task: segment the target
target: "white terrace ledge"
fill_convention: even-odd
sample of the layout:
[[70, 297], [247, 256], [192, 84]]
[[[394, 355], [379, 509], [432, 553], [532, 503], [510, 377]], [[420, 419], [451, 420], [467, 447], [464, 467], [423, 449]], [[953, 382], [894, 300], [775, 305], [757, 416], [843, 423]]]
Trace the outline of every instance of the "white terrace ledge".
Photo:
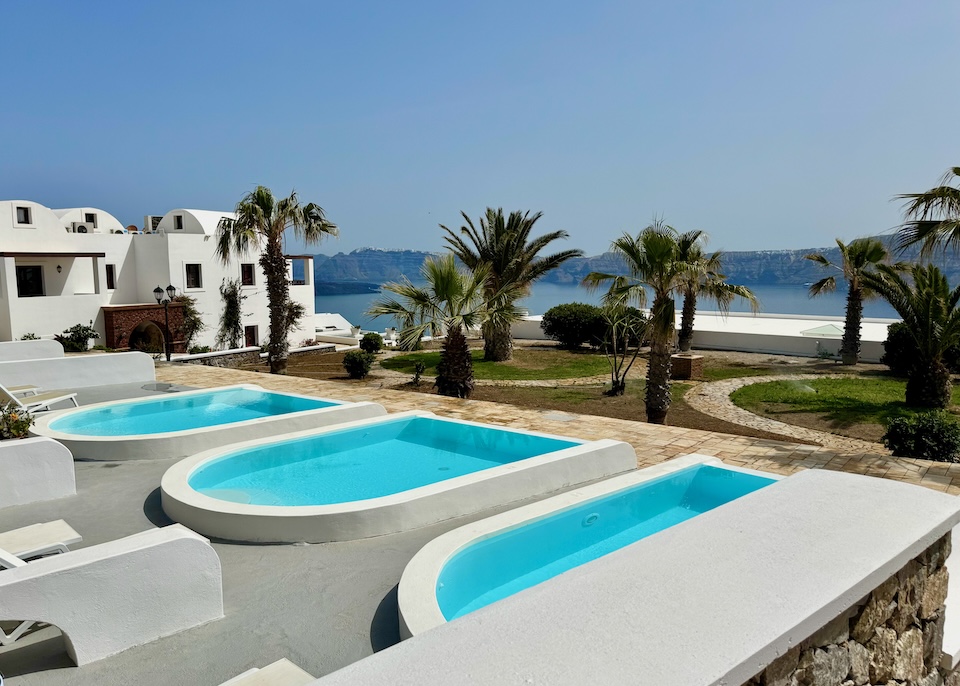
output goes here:
[[536, 586], [358, 662], [315, 682], [320, 686], [379, 684], [427, 686], [469, 682], [478, 685], [542, 684], [578, 686], [589, 683], [636, 683], [669, 686], [741, 685], [789, 649], [862, 600], [871, 591], [960, 522], [960, 498], [893, 481], [819, 470], [807, 470]]

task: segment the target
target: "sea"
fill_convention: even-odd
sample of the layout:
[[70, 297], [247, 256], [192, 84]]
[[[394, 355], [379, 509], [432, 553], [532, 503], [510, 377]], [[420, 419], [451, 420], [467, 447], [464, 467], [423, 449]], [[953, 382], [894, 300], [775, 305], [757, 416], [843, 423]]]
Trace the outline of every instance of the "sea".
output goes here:
[[[769, 314], [837, 316], [842, 317], [845, 311], [846, 291], [838, 286], [838, 290], [815, 298], [809, 298], [807, 287], [798, 285], [770, 285], [750, 286], [760, 302], [760, 312]], [[340, 295], [318, 295], [315, 299], [317, 313], [339, 313], [352, 323], [369, 330], [381, 330], [395, 324], [386, 317], [372, 318], [364, 313], [380, 294], [374, 293]], [[589, 291], [581, 286], [544, 283], [537, 283], [533, 287], [529, 296], [520, 302], [520, 306], [527, 309], [530, 315], [542, 314], [551, 307], [565, 303], [578, 302], [599, 304], [601, 293]], [[900, 319], [887, 302], [881, 299], [871, 299], [864, 303], [864, 317]], [[750, 312], [750, 306], [738, 299], [731, 306], [731, 312]], [[707, 301], [700, 301], [699, 308], [707, 311], [717, 309]]]

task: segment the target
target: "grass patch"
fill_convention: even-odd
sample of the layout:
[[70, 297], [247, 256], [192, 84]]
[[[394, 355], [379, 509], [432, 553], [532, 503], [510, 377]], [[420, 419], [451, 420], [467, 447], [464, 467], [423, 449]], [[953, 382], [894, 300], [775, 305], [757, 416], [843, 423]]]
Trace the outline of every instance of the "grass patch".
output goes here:
[[[805, 381], [777, 381], [755, 384], [741, 388], [731, 394], [731, 400], [740, 407], [759, 414], [778, 415], [787, 423], [791, 414], [808, 413], [818, 415], [835, 428], [844, 428], [859, 424], [876, 424], [884, 427], [894, 417], [914, 416], [919, 410], [906, 406], [904, 399], [906, 382], [902, 379], [874, 377], [868, 378], [861, 377], [846, 379], [821, 379]], [[960, 404], [960, 388], [954, 387], [952, 405]]]
[[[604, 355], [588, 351], [577, 352], [552, 349], [542, 350], [516, 348], [512, 360], [504, 362], [483, 362], [483, 350], [472, 351], [475, 378], [486, 380], [546, 380], [590, 377], [609, 373], [609, 367]], [[380, 360], [383, 368], [413, 375], [416, 362], [423, 362], [426, 366], [425, 376], [435, 376], [440, 357], [440, 351], [422, 351]]]
[[719, 366], [710, 366], [708, 362], [703, 371], [704, 380], [709, 381], [719, 381], [734, 378], [762, 376], [773, 374], [773, 370], [769, 368], [753, 367], [743, 364], [738, 364]]

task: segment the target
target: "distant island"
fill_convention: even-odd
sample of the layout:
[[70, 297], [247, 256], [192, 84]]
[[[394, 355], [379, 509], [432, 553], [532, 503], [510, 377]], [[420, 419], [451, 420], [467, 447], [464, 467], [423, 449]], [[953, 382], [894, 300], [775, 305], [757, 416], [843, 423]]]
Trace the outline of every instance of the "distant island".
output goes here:
[[[425, 258], [439, 253], [413, 250], [385, 250], [373, 248], [361, 248], [351, 252], [332, 255], [316, 255], [314, 265], [317, 294], [370, 293], [378, 290], [381, 283], [400, 280], [404, 276], [419, 282], [419, 270]], [[820, 251], [832, 262], [836, 263], [840, 260], [838, 248], [834, 247], [792, 250], [738, 251], [725, 252], [723, 260], [724, 272], [729, 282], [749, 286], [761, 285], [806, 286], [829, 274], [816, 263], [805, 259], [805, 255]], [[622, 269], [621, 260], [611, 252], [599, 255], [572, 259], [545, 275], [541, 282], [568, 285], [580, 283], [585, 276], [592, 271], [617, 272]], [[951, 282], [960, 281], [960, 258], [951, 251], [935, 261], [944, 271]], [[908, 251], [898, 258], [911, 261], [917, 258], [917, 251]], [[881, 240], [889, 241], [891, 236], [880, 236]]]

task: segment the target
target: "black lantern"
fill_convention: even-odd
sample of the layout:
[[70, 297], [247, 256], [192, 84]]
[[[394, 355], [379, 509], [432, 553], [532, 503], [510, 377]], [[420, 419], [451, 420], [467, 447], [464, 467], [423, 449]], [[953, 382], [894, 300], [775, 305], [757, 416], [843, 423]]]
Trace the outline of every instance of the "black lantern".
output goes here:
[[[169, 305], [176, 294], [176, 289], [171, 283], [165, 290], [158, 285], [153, 291], [153, 293], [158, 305], [163, 303], [165, 317], [164, 346], [165, 357], [168, 363], [171, 359], [171, 347], [169, 339]], [[167, 299], [163, 298], [166, 293]]]

